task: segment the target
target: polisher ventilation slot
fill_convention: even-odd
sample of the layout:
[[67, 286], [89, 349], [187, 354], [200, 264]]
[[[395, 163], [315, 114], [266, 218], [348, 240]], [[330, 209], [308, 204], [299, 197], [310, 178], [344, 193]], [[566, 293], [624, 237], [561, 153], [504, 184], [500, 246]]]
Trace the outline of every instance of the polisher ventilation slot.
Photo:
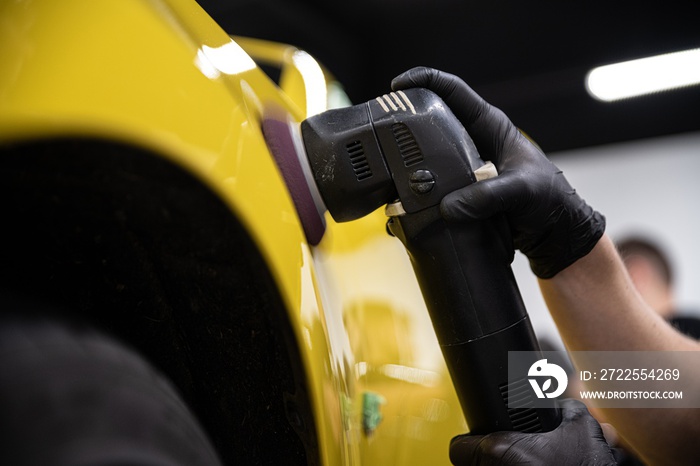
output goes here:
[[360, 141], [354, 141], [346, 145], [346, 149], [355, 175], [359, 182], [372, 176], [372, 172], [365, 154], [364, 147]]
[[396, 123], [392, 125], [391, 129], [403, 160], [405, 166], [408, 167], [422, 162], [424, 158], [415, 138], [408, 127], [402, 123]]
[[537, 410], [531, 405], [534, 405], [534, 400], [530, 386], [527, 379], [523, 378], [500, 386], [499, 389], [507, 407], [509, 402], [522, 407], [516, 408], [508, 408], [508, 414], [514, 430], [522, 432], [531, 433], [542, 432], [542, 427]]

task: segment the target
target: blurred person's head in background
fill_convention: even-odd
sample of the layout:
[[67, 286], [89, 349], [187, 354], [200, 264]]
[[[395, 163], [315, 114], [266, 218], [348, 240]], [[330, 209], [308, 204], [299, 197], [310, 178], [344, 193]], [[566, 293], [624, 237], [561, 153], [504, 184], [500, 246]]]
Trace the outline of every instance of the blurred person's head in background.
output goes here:
[[630, 236], [618, 240], [616, 244], [621, 257], [636, 288], [644, 300], [658, 313], [666, 319], [670, 319], [676, 313], [674, 294], [674, 280], [673, 267], [667, 254], [655, 242], [639, 236]]

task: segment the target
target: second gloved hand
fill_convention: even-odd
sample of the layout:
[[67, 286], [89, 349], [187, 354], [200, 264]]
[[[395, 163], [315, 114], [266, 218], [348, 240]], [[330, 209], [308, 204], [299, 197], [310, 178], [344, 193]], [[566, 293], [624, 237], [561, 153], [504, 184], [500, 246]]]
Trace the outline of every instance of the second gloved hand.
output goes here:
[[453, 75], [429, 68], [419, 67], [410, 70], [395, 78], [391, 86], [395, 90], [417, 87], [430, 89], [443, 99], [464, 126], [474, 141], [483, 159], [492, 161], [498, 170], [499, 176], [470, 185], [445, 197], [441, 205], [442, 214], [449, 221], [468, 221], [486, 218], [504, 212], [510, 225], [514, 246], [527, 256], [532, 270], [539, 278], [550, 278], [591, 251], [604, 232], [605, 218], [585, 203], [568, 182], [561, 171], [533, 144], [517, 129], [503, 112], [487, 103], [459, 78]]
[[481, 466], [536, 465], [577, 466], [610, 466], [616, 464], [613, 454], [603, 435], [600, 425], [589, 413], [584, 404], [577, 400], [568, 399], [561, 402], [562, 422], [557, 428], [550, 432], [540, 433], [498, 432], [485, 435], [463, 435], [453, 438], [450, 447], [450, 458], [452, 463], [457, 466], [477, 465]]

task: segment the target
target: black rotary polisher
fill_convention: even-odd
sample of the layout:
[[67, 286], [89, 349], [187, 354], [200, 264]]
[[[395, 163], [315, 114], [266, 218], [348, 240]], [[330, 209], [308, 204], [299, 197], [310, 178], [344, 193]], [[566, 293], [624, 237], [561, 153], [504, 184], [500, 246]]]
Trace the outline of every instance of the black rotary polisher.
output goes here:
[[450, 374], [471, 432], [480, 433], [508, 430], [531, 432], [549, 431], [559, 425], [560, 415], [554, 399], [546, 406], [509, 408], [509, 396], [521, 395], [528, 380], [510, 380], [508, 373], [508, 351], [524, 351], [539, 355], [539, 347], [510, 266], [514, 251], [507, 241], [504, 217], [458, 224], [448, 223], [440, 216], [440, 202], [445, 195], [469, 184], [498, 175], [492, 164], [481, 159], [467, 131], [439, 97], [427, 89], [415, 88], [388, 94], [359, 105], [329, 110], [304, 120], [300, 126], [275, 119], [266, 120], [263, 127], [266, 138], [288, 185], [310, 244], [317, 244], [321, 240], [325, 226], [323, 216], [326, 208], [337, 222], [353, 221], [386, 204], [389, 231], [403, 243], [410, 257]]

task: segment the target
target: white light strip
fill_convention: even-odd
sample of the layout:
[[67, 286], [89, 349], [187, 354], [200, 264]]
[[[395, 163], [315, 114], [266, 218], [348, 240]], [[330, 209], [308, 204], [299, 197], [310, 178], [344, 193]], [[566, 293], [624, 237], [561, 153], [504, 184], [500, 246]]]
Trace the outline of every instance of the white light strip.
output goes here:
[[608, 102], [642, 95], [700, 84], [700, 48], [685, 51], [655, 56], [598, 67], [590, 71], [586, 78], [586, 90], [596, 99]]

